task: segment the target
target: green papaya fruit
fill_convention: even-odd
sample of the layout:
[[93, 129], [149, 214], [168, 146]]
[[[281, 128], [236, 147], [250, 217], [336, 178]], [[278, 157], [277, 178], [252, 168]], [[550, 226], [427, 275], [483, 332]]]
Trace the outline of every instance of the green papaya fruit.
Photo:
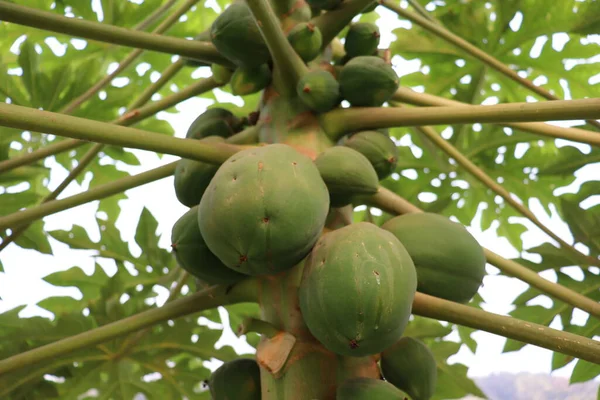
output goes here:
[[210, 250], [227, 266], [237, 271], [251, 275], [273, 274], [290, 268], [298, 263], [308, 254], [322, 232], [329, 209], [329, 197], [325, 183], [311, 159], [285, 144], [273, 144], [243, 150], [233, 155], [222, 164], [209, 185], [200, 202], [200, 230]]
[[222, 365], [212, 373], [208, 383], [212, 400], [261, 400], [260, 368], [255, 360], [242, 358], [227, 362]]
[[249, 68], [254, 67], [267, 63], [270, 59], [270, 53], [256, 22], [245, 2], [235, 2], [230, 5], [217, 17], [211, 26], [210, 35], [212, 43], [221, 54], [238, 66]]
[[340, 89], [342, 95], [352, 106], [363, 107], [378, 107], [391, 98], [399, 86], [399, 80], [397, 75], [393, 68], [382, 59], [376, 56], [359, 56], [352, 59], [342, 67], [339, 77]]
[[339, 84], [331, 73], [323, 70], [317, 70], [306, 73], [298, 82], [297, 87], [297, 94], [304, 104], [312, 110], [320, 113], [328, 111], [332, 109], [340, 103], [340, 99]]
[[314, 162], [320, 173], [326, 185], [331, 196], [330, 201], [332, 207], [340, 207], [350, 204], [353, 196], [361, 194], [373, 194], [377, 192], [378, 188], [378, 179], [377, 174], [373, 167], [367, 158], [357, 151], [348, 147], [335, 146], [325, 150], [316, 158]]
[[232, 92], [232, 94], [242, 96], [252, 94], [262, 90], [270, 84], [272, 76], [271, 70], [267, 64], [263, 64], [259, 66], [250, 68], [240, 67], [236, 69], [231, 78], [230, 84]]
[[186, 134], [186, 138], [193, 139], [200, 139], [209, 136], [218, 136], [226, 138], [241, 130], [243, 126], [243, 121], [235, 116], [232, 112], [223, 108], [215, 107], [206, 110], [195, 119], [190, 126]]
[[[209, 66], [212, 64], [208, 63], [188, 58], [189, 57], [183, 57], [183, 58], [185, 62], [185, 66], [199, 68], [197, 67]], [[195, 36], [193, 40], [204, 42], [209, 42], [211, 41], [210, 37], [210, 33], [207, 29], [207, 31], [202, 32]]]
[[409, 394], [413, 400], [429, 400], [434, 394], [437, 381], [437, 366], [435, 358], [429, 348], [420, 340], [410, 337], [402, 337], [399, 341], [387, 349], [382, 353], [380, 362], [382, 373], [385, 379], [393, 385]]
[[336, 393], [336, 400], [411, 400], [406, 393], [403, 392], [389, 383], [382, 380], [360, 377], [362, 378], [357, 378], [349, 379], [338, 385]]
[[299, 23], [291, 29], [287, 36], [288, 40], [296, 52], [302, 59], [303, 61], [308, 62], [316, 58], [321, 53], [322, 39], [322, 35], [320, 29], [311, 23]]
[[223, 85], [229, 82], [232, 76], [234, 71], [228, 68], [218, 64], [211, 64], [211, 70], [213, 78], [218, 85]]
[[352, 135], [344, 142], [344, 146], [354, 149], [365, 156], [374, 168], [380, 181], [384, 179], [392, 174], [396, 167], [398, 160], [398, 150], [393, 140], [387, 135], [378, 131], [363, 131]]
[[344, 48], [348, 57], [353, 58], [359, 56], [372, 56], [377, 50], [380, 39], [380, 32], [376, 24], [365, 22], [351, 24], [345, 38]]
[[230, 284], [238, 282], [247, 277], [247, 276], [227, 268], [215, 255], [211, 253], [203, 239], [199, 229], [198, 220], [198, 206], [194, 206], [180, 217], [173, 226], [171, 234], [171, 240], [173, 252], [179, 266], [188, 272], [193, 276], [209, 284]]
[[[180, 203], [188, 207], [192, 207], [198, 205], [202, 196], [219, 167], [219, 165], [202, 162], [184, 158], [178, 161], [174, 175], [174, 184], [176, 196]], [[208, 143], [224, 143], [225, 141], [222, 137], [216, 136], [209, 136], [200, 140]]]
[[[336, 8], [340, 5], [342, 4], [343, 0], [306, 0], [306, 2], [310, 5], [313, 10], [332, 10]], [[315, 13], [315, 11], [312, 12]]]
[[328, 350], [343, 356], [361, 357], [380, 353], [400, 339], [408, 322], [417, 285], [415, 268], [408, 253], [394, 235], [370, 223], [359, 222], [328, 232], [321, 237], [305, 261], [303, 274], [299, 288], [299, 302], [302, 315], [310, 332]]
[[477, 241], [464, 226], [438, 214], [428, 213], [413, 213], [395, 217], [383, 224], [382, 228], [391, 232], [403, 243], [414, 262], [417, 270], [419, 291], [434, 296], [461, 303], [468, 303], [477, 292], [482, 283], [485, 272], [486, 259], [482, 248]]

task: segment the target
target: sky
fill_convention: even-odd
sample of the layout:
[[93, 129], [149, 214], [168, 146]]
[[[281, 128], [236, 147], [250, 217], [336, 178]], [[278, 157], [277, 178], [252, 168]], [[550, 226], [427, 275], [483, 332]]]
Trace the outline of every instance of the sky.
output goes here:
[[[21, 313], [22, 318], [40, 314], [51, 318], [52, 314], [36, 306], [37, 302], [49, 296], [70, 295], [78, 299], [82, 297], [78, 289], [55, 287], [43, 281], [43, 276], [78, 265], [89, 275], [94, 267], [94, 261], [90, 256], [92, 252], [84, 250], [71, 250], [65, 245], [50, 239], [55, 256], [44, 255], [37, 252], [23, 249], [11, 244], [0, 255], [5, 271], [0, 280], [0, 312], [22, 305], [28, 305]], [[134, 255], [140, 255], [140, 250], [133, 238], [138, 219], [143, 207], [148, 208], [159, 222], [158, 231], [161, 236], [160, 245], [166, 248], [170, 246], [170, 232], [174, 222], [188, 209], [177, 201], [173, 187], [173, 178], [171, 177], [126, 192], [129, 198], [120, 202], [122, 211], [115, 225], [120, 229], [123, 239], [130, 242], [130, 247]], [[502, 372], [516, 373], [521, 372], [550, 373], [551, 352], [534, 346], [526, 346], [518, 352], [501, 353], [505, 338], [479, 331], [472, 336], [479, 344], [477, 351], [474, 355], [464, 345], [457, 355], [451, 357], [449, 361], [463, 363], [469, 367], [469, 376], [476, 377]], [[483, 309], [505, 315], [511, 310], [511, 301], [526, 288], [526, 284], [512, 278], [497, 276], [498, 270], [488, 265], [484, 285], [479, 291], [485, 302]], [[69, 231], [74, 223], [84, 226], [92, 240], [99, 240], [99, 233], [95, 220], [97, 201], [44, 218], [46, 231], [61, 229]], [[159, 118], [170, 122], [175, 129], [177, 137], [184, 137], [190, 123], [211, 104], [210, 100], [195, 98], [179, 104], [176, 108], [178, 113], [159, 113]], [[508, 258], [518, 257], [519, 253], [506, 240], [496, 235], [497, 221], [485, 233], [477, 229], [479, 213], [469, 230], [481, 245]], [[119, 163], [120, 168], [131, 173], [139, 173], [179, 159], [168, 155], [160, 159], [153, 153], [133, 150], [141, 162], [141, 166], [127, 166]], [[529, 206], [539, 219], [569, 243], [573, 240], [568, 228], [558, 217], [555, 210], [552, 215], [547, 215], [538, 203], [532, 202]], [[381, 48], [386, 47], [394, 37], [390, 32], [398, 26], [411, 27], [408, 21], [400, 21], [388, 11], [379, 7], [377, 12], [383, 17], [378, 23], [382, 34]], [[549, 240], [540, 230], [524, 219], [519, 219], [531, 229], [523, 235], [524, 248], [534, 247]], [[52, 159], [46, 159], [46, 166], [51, 168], [50, 188], [55, 188], [69, 173]], [[392, 61], [400, 77], [421, 68], [419, 61], [408, 61], [396, 56]], [[239, 351], [247, 352], [252, 349], [227, 328], [218, 345], [230, 344]], [[569, 187], [560, 189], [561, 193], [576, 191], [580, 184], [594, 176], [594, 165], [577, 171], [577, 180]], [[89, 173], [82, 186], [72, 182], [59, 198], [63, 198], [86, 190], [90, 179]], [[241, 99], [216, 89], [217, 100], [236, 102], [241, 105]], [[570, 376], [574, 363], [552, 373], [557, 376]], [[574, 323], [583, 324], [588, 315], [575, 309]], [[109, 261], [100, 261], [110, 276], [115, 272], [115, 265]], [[549, 306], [551, 299], [540, 297], [529, 304]], [[156, 290], [162, 293], [156, 303], [161, 304], [166, 300], [167, 290], [160, 287]], [[581, 279], [581, 272], [574, 268], [565, 272], [577, 279]], [[556, 276], [552, 271], [541, 274], [546, 278], [556, 282]], [[195, 71], [195, 77], [206, 76], [206, 68]], [[138, 73], [149, 73], [145, 67], [139, 66]], [[560, 125], [575, 125], [575, 121], [561, 123]], [[217, 362], [208, 365], [213, 369], [219, 366]], [[550, 326], [560, 328], [560, 324], [554, 323]], [[563, 140], [563, 145], [574, 145]], [[159, 76], [155, 71], [153, 80]], [[577, 145], [584, 150], [587, 146]], [[109, 71], [116, 66], [111, 64]]]

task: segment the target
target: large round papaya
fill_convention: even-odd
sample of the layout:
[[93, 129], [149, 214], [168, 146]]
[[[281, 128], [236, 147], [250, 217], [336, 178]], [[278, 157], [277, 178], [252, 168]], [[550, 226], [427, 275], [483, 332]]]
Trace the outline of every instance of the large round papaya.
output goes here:
[[485, 272], [486, 259], [482, 248], [474, 237], [461, 224], [454, 222], [443, 216], [431, 213], [413, 213], [395, 217], [385, 223], [382, 228], [391, 232], [403, 243], [414, 262], [417, 270], [419, 291], [434, 296], [461, 303], [468, 303], [477, 292], [482, 283]]
[[402, 337], [399, 341], [382, 353], [380, 362], [382, 373], [385, 379], [393, 385], [409, 394], [413, 400], [429, 400], [434, 394], [437, 381], [437, 366], [436, 361], [432, 353], [424, 343], [417, 339], [410, 337]]
[[377, 174], [373, 167], [367, 158], [357, 151], [348, 147], [335, 146], [327, 149], [318, 156], [314, 162], [318, 169], [327, 187], [330, 194], [330, 202], [332, 207], [341, 207], [351, 203], [353, 196], [364, 194], [373, 194], [377, 192], [378, 188], [378, 179]]
[[256, 67], [248, 68], [240, 67], [236, 69], [231, 78], [230, 83], [232, 94], [242, 96], [252, 94], [262, 90], [270, 84], [272, 76], [271, 70], [267, 64], [263, 64]]
[[323, 229], [329, 208], [329, 195], [325, 184], [312, 160], [290, 146], [282, 144], [273, 144], [244, 150], [235, 154], [223, 163], [210, 183], [200, 202], [200, 230], [210, 250], [227, 266], [242, 273], [253, 275], [273, 274], [290, 268], [302, 260], [310, 251]]
[[390, 233], [370, 223], [360, 222], [323, 234], [306, 260], [299, 290], [299, 300], [301, 312], [311, 333], [327, 349], [339, 355], [360, 357], [379, 353], [399, 340], [408, 322], [417, 285], [415, 268], [409, 255], [400, 242]]
[[353, 58], [359, 56], [369, 56], [375, 53], [379, 44], [380, 38], [380, 32], [376, 24], [365, 22], [360, 22], [351, 25], [345, 38], [344, 48], [348, 57]]
[[320, 29], [311, 23], [299, 23], [291, 29], [287, 36], [287, 38], [293, 48], [303, 61], [308, 62], [316, 58], [321, 51], [322, 41], [322, 35]]
[[[204, 192], [220, 166], [218, 165], [187, 159], [180, 159], [177, 164], [174, 175], [174, 184], [176, 197], [182, 204], [188, 207], [192, 207], [198, 205]], [[222, 137], [216, 136], [211, 136], [201, 139], [204, 142], [214, 143], [226, 141]]]
[[344, 142], [344, 145], [357, 151], [365, 156], [370, 162], [374, 168], [380, 180], [390, 176], [396, 167], [398, 159], [398, 150], [393, 140], [387, 135], [378, 131], [363, 131], [352, 135]]
[[382, 380], [361, 377], [359, 378], [348, 379], [339, 385], [336, 392], [336, 400], [410, 400], [406, 393], [403, 392], [389, 383]]
[[256, 361], [252, 359], [237, 359], [225, 363], [212, 373], [208, 383], [212, 400], [261, 400], [260, 369]]
[[199, 229], [198, 220], [198, 206], [194, 206], [180, 217], [173, 226], [171, 234], [171, 240], [173, 252], [179, 266], [188, 272], [193, 276], [209, 284], [230, 284], [238, 282], [247, 277], [247, 276], [227, 268], [215, 255], [211, 253], [203, 239]]
[[315, 70], [307, 73], [298, 81], [297, 88], [297, 94], [304, 104], [312, 110], [320, 113], [325, 112], [330, 110], [340, 103], [339, 83], [330, 72], [322, 70]]
[[393, 68], [382, 59], [376, 56], [360, 56], [352, 59], [342, 67], [339, 77], [340, 88], [342, 96], [353, 106], [361, 107], [365, 106], [378, 107], [391, 98], [399, 86], [399, 79]]
[[268, 62], [270, 58], [270, 53], [256, 22], [245, 2], [235, 2], [225, 9], [215, 20], [211, 26], [210, 35], [213, 44], [220, 53], [238, 66], [248, 67], [255, 67]]
[[242, 120], [238, 118], [230, 111], [223, 108], [215, 107], [206, 110], [195, 119], [190, 126], [186, 134], [186, 138], [193, 139], [200, 139], [209, 136], [220, 136], [225, 138], [230, 136], [235, 133], [240, 131], [243, 126]]

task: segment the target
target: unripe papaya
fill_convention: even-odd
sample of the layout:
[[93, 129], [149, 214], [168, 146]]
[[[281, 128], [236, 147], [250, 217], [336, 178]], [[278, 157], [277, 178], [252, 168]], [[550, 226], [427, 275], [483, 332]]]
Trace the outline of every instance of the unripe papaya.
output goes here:
[[342, 67], [339, 77], [340, 90], [343, 97], [353, 106], [361, 107], [366, 106], [378, 107], [391, 98], [399, 86], [399, 80], [397, 75], [393, 68], [382, 59], [376, 56], [359, 56], [352, 59]]
[[288, 40], [296, 52], [302, 59], [303, 61], [308, 62], [316, 58], [321, 53], [322, 39], [322, 35], [320, 29], [311, 23], [299, 23], [290, 30], [287, 37]]
[[236, 69], [231, 78], [230, 84], [232, 92], [232, 94], [242, 96], [252, 94], [264, 89], [264, 88], [268, 86], [271, 81], [272, 75], [270, 68], [266, 63], [259, 66], [250, 68], [240, 67]]
[[226, 266], [243, 273], [251, 275], [273, 274], [293, 267], [307, 255], [322, 232], [329, 208], [329, 197], [326, 186], [312, 160], [290, 146], [282, 144], [272, 144], [239, 151], [223, 163], [210, 183], [200, 202], [200, 230], [209, 248]]
[[400, 242], [390, 233], [370, 223], [360, 221], [325, 234], [321, 237], [306, 260], [299, 290], [299, 302], [302, 315], [312, 335], [327, 349], [339, 355], [360, 357], [379, 353], [399, 340], [408, 322], [417, 285], [415, 268], [409, 255]]
[[344, 48], [348, 57], [353, 58], [359, 56], [372, 56], [377, 50], [380, 39], [380, 33], [376, 24], [364, 22], [351, 24], [345, 39]]
[[[205, 66], [209, 66], [212, 64], [192, 59], [185, 57], [182, 58], [185, 60], [185, 65], [191, 67], [196, 67], [196, 68]], [[193, 40], [204, 42], [210, 42], [210, 33], [207, 29], [207, 31], [202, 32], [195, 36]]]
[[372, 194], [377, 192], [378, 188], [378, 179], [377, 174], [373, 167], [367, 158], [357, 151], [348, 147], [335, 146], [327, 149], [316, 158], [314, 162], [318, 169], [326, 185], [331, 196], [330, 201], [332, 207], [341, 207], [345, 205], [350, 204], [353, 196], [361, 194]]
[[234, 71], [228, 68], [218, 64], [211, 64], [211, 70], [213, 78], [218, 85], [223, 85], [229, 82], [231, 78]]
[[227, 268], [215, 255], [211, 253], [203, 239], [198, 226], [198, 206], [194, 206], [180, 217], [173, 226], [171, 234], [172, 249], [178, 264], [182, 268], [198, 279], [209, 284], [230, 284], [238, 282], [247, 277], [247, 276]]
[[357, 151], [365, 156], [373, 166], [380, 180], [390, 176], [396, 167], [398, 159], [398, 150], [393, 140], [387, 135], [378, 131], [364, 131], [351, 135], [344, 143], [344, 145]]
[[336, 8], [344, 1], [342, 0], [306, 0], [306, 1], [311, 7], [312, 8], [316, 10], [331, 10]]
[[242, 120], [238, 118], [230, 111], [223, 108], [215, 107], [206, 110], [195, 119], [190, 126], [186, 134], [186, 138], [191, 139], [199, 139], [210, 136], [218, 136], [226, 138], [241, 130], [243, 126]]
[[[182, 204], [188, 207], [192, 207], [198, 205], [202, 196], [219, 167], [218, 165], [187, 159], [180, 159], [177, 164], [174, 175], [174, 184], [176, 197]], [[223, 143], [224, 139], [218, 136], [210, 136], [202, 139], [202, 141], [210, 143]]]
[[261, 400], [260, 369], [256, 361], [252, 359], [243, 359], [243, 358], [227, 362], [213, 372], [208, 383], [210, 390], [212, 400]]
[[315, 70], [307, 73], [298, 81], [297, 88], [297, 94], [304, 104], [312, 110], [320, 113], [328, 111], [335, 107], [340, 101], [339, 84], [332, 74], [323, 70]]
[[270, 53], [256, 22], [245, 2], [235, 2], [225, 9], [215, 20], [211, 26], [210, 35], [212, 43], [221, 54], [238, 66], [242, 66], [247, 68], [256, 67], [269, 61], [270, 57]]
[[468, 303], [477, 292], [482, 283], [485, 272], [486, 259], [482, 248], [474, 237], [461, 224], [454, 222], [443, 216], [431, 213], [413, 213], [395, 217], [383, 224], [382, 228], [391, 232], [403, 243], [414, 262], [417, 270], [419, 291], [434, 296], [461, 303]]
[[382, 380], [361, 377], [359, 378], [348, 379], [339, 385], [336, 392], [336, 400], [410, 400], [406, 393], [403, 392], [389, 383]]
[[393, 385], [409, 394], [413, 400], [429, 400], [434, 394], [437, 381], [437, 366], [436, 361], [432, 353], [424, 343], [417, 339], [410, 337], [402, 337], [399, 341], [382, 353], [380, 362], [382, 373], [385, 379]]

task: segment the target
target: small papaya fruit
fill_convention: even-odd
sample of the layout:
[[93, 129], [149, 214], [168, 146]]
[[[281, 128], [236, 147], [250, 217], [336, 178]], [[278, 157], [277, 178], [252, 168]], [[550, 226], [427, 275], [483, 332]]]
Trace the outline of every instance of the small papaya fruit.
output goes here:
[[227, 268], [215, 255], [211, 253], [203, 239], [198, 226], [198, 211], [199, 207], [196, 205], [186, 212], [177, 220], [172, 229], [171, 236], [172, 249], [178, 265], [193, 276], [209, 284], [232, 284], [238, 282], [247, 277], [246, 275], [240, 273]]
[[401, 339], [382, 353], [380, 362], [382, 373], [385, 379], [393, 385], [409, 394], [413, 400], [429, 400], [434, 394], [437, 381], [437, 366], [435, 358], [429, 348], [420, 340], [410, 337], [402, 337]]
[[[212, 164], [184, 158], [178, 161], [174, 175], [174, 184], [176, 197], [182, 204], [188, 207], [192, 207], [198, 205], [202, 196], [219, 167], [219, 165]], [[216, 136], [209, 136], [200, 140], [211, 143], [222, 143], [225, 141], [222, 137]]]
[[378, 56], [359, 56], [352, 59], [342, 67], [339, 77], [340, 89], [342, 95], [352, 106], [363, 107], [378, 107], [391, 98], [399, 86], [399, 79], [394, 69]]
[[243, 126], [243, 121], [235, 116], [231, 111], [219, 107], [215, 107], [206, 110], [195, 119], [190, 126], [186, 134], [186, 138], [193, 139], [200, 139], [209, 136], [218, 136], [226, 138], [241, 130]]
[[247, 68], [256, 67], [269, 61], [270, 57], [270, 53], [256, 22], [245, 2], [234, 2], [227, 7], [213, 22], [211, 26], [210, 33], [211, 40], [213, 44], [220, 53], [238, 66], [242, 66]]
[[400, 242], [390, 233], [370, 223], [360, 221], [324, 234], [318, 241], [305, 261], [303, 274], [299, 287], [299, 302], [302, 315], [310, 332], [327, 350], [343, 356], [362, 357], [379, 353], [399, 340], [408, 322], [417, 285], [415, 268], [409, 255]]
[[248, 68], [240, 67], [236, 69], [231, 78], [230, 83], [232, 94], [242, 96], [252, 94], [264, 89], [271, 82], [272, 74], [268, 64], [263, 64], [256, 67]]
[[222, 365], [212, 373], [208, 383], [212, 400], [261, 400], [260, 369], [257, 362], [252, 359], [246, 359], [242, 358], [227, 362]]
[[320, 29], [311, 23], [302, 22], [296, 25], [291, 29], [287, 36], [288, 40], [296, 52], [302, 59], [303, 61], [308, 62], [316, 58], [321, 53], [322, 39], [322, 35]]
[[[194, 67], [196, 68], [206, 66], [210, 66], [210, 63], [208, 63], [201, 61], [195, 60], [187, 57], [183, 57], [186, 66], [190, 67]], [[207, 31], [202, 32], [195, 36], [193, 40], [204, 42], [210, 42], [210, 33], [207, 29]]]
[[396, 167], [398, 159], [398, 150], [393, 140], [387, 135], [378, 131], [364, 131], [351, 135], [348, 139], [344, 141], [344, 146], [354, 149], [365, 156], [374, 168], [380, 181], [384, 179], [392, 174]]
[[218, 64], [211, 64], [211, 70], [213, 78], [218, 85], [223, 85], [229, 82], [231, 78], [234, 71], [228, 68]]
[[330, 72], [322, 70], [316, 70], [307, 72], [298, 82], [297, 87], [297, 94], [304, 104], [312, 110], [320, 113], [325, 112], [330, 110], [340, 103], [339, 83]]
[[200, 202], [200, 230], [210, 250], [227, 266], [237, 271], [251, 275], [273, 274], [290, 268], [298, 263], [308, 254], [322, 232], [329, 209], [329, 195], [325, 184], [311, 158], [284, 144], [272, 144], [243, 150], [229, 158], [221, 165], [205, 192]]
[[406, 394], [391, 384], [385, 381], [377, 379], [362, 377], [346, 380], [337, 387], [336, 394], [336, 400], [411, 400]]
[[418, 290], [426, 294], [461, 303], [468, 303], [477, 292], [482, 283], [485, 272], [486, 259], [482, 248], [477, 241], [464, 226], [438, 214], [428, 213], [412, 213], [395, 217], [383, 224], [382, 228], [394, 234], [405, 246], [415, 264], [418, 277]]
[[332, 207], [341, 207], [345, 205], [350, 204], [353, 196], [361, 194], [372, 194], [377, 192], [378, 188], [378, 179], [377, 174], [373, 167], [367, 158], [357, 151], [348, 147], [334, 146], [323, 151], [314, 161], [327, 187], [330, 194], [330, 202]]
[[348, 57], [353, 58], [359, 56], [372, 56], [377, 50], [380, 39], [380, 32], [376, 24], [365, 22], [351, 24], [345, 38], [344, 48]]

